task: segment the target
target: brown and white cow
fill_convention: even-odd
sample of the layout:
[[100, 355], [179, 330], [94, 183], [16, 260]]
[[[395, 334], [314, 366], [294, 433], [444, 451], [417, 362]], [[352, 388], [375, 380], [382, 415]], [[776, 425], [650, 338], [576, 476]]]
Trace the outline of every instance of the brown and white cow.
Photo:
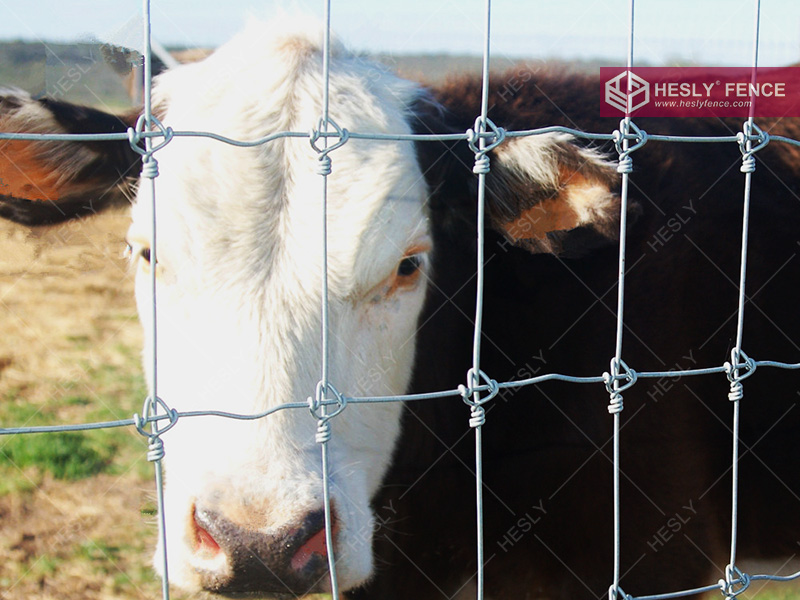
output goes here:
[[[252, 413], [309, 397], [320, 379], [320, 176], [315, 173], [316, 156], [307, 139], [282, 139], [252, 148], [237, 148], [208, 139], [176, 138], [156, 153], [159, 243], [156, 265], [147, 246], [151, 204], [136, 200], [128, 239], [138, 274], [137, 295], [145, 331], [150, 336], [148, 274], [156, 268], [159, 309], [159, 396], [174, 409]], [[465, 142], [390, 142], [352, 139], [333, 152], [328, 194], [331, 381], [348, 397], [453, 389], [464, 382], [470, 364], [476, 252], [474, 155]], [[486, 287], [482, 370], [500, 382], [549, 372], [599, 376], [613, 354], [619, 177], [605, 149], [559, 133], [507, 140], [489, 154]], [[331, 449], [335, 550], [340, 585], [352, 598], [467, 598], [475, 591], [474, 450], [466, 406], [455, 398], [406, 404], [349, 405], [333, 422]], [[167, 451], [166, 516], [170, 580], [185, 589], [299, 595], [329, 589], [322, 522], [321, 464], [314, 419], [304, 410], [280, 412], [254, 422], [187, 417], [164, 436]], [[607, 594], [612, 564], [611, 425], [604, 386], [551, 382], [501, 393], [489, 403], [484, 434], [486, 589], [489, 598], [597, 598]], [[734, 344], [742, 186], [737, 145], [669, 145], [652, 142], [635, 152], [631, 191], [624, 359], [637, 371], [721, 366]], [[729, 559], [731, 418], [725, 375], [641, 380], [626, 393], [622, 424], [622, 587], [630, 594], [658, 593], [715, 582]], [[174, 130], [206, 130], [248, 140], [281, 130], [307, 131], [321, 116], [320, 36], [301, 22], [254, 25], [202, 62], [181, 66], [157, 78], [156, 112]], [[795, 554], [800, 536], [800, 461], [797, 377], [785, 371], [761, 369], [744, 384], [739, 555], [771, 558]], [[800, 150], [773, 143], [760, 152], [754, 182], [744, 349], [755, 359], [799, 360]], [[0, 141], [1, 216], [32, 225], [72, 218], [121, 200], [141, 165], [127, 143], [71, 143]], [[331, 116], [342, 128], [361, 133], [463, 132], [473, 124], [479, 105], [479, 82], [465, 78], [428, 91], [336, 46], [331, 62]], [[618, 123], [597, 117], [597, 80], [580, 76], [524, 70], [494, 81], [489, 117], [509, 131], [557, 124], [610, 133]], [[47, 132], [125, 131], [127, 122], [98, 112], [7, 91], [0, 99], [0, 130]], [[742, 125], [726, 121], [640, 121], [651, 133], [732, 134]], [[798, 124], [786, 120], [761, 126], [800, 138]]]

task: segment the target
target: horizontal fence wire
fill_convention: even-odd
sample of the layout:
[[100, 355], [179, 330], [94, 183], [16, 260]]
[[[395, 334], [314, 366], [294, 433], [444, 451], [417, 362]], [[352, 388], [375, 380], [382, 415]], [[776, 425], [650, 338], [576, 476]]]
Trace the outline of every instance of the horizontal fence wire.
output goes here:
[[[254, 147], [285, 138], [340, 138], [341, 132], [316, 132], [282, 131], [251, 140], [239, 140], [207, 131], [173, 130], [167, 127], [168, 135], [158, 131], [137, 132], [133, 135], [129, 133], [67, 134], [15, 133], [0, 132], [0, 139], [32, 141], [61, 141], [72, 142], [121, 141], [133, 138], [137, 141], [155, 138], [165, 141], [169, 138], [176, 137], [207, 138], [238, 147]], [[476, 136], [482, 139], [494, 139], [494, 132], [434, 134], [405, 134], [363, 133], [347, 131], [348, 139], [395, 142], [399, 141], [418, 142], [469, 141]], [[563, 133], [579, 138], [595, 141], [615, 141], [619, 136], [615, 133], [594, 133], [562, 126], [549, 126], [524, 130], [504, 130], [505, 138], [517, 138], [557, 133]], [[686, 136], [646, 134], [644, 138], [648, 141], [680, 143], [738, 143], [741, 137], [736, 135], [720, 136]], [[800, 141], [783, 136], [769, 136], [770, 141], [777, 141], [800, 146]], [[623, 136], [627, 140], [638, 141], [643, 139], [642, 134], [628, 133]], [[752, 134], [744, 138], [753, 141], [762, 141], [762, 137], [756, 134]]]
[[[72, 432], [109, 428], [129, 427], [139, 425], [144, 426], [164, 421], [203, 417], [216, 417], [234, 420], [258, 420], [284, 410], [301, 409], [309, 409], [309, 401], [284, 403], [261, 412], [246, 414], [222, 411], [205, 410], [201, 411], [176, 411], [174, 415], [166, 414], [144, 417], [138, 416], [120, 420], [58, 425], [13, 427], [0, 427], [0, 435]], [[529, 378], [504, 382], [497, 382], [492, 379], [492, 384], [482, 384], [471, 387], [472, 391], [482, 393], [491, 391], [494, 385], [499, 389], [518, 389], [553, 381], [580, 384], [600, 384], [605, 385], [607, 381], [629, 382], [632, 376], [638, 379], [658, 379], [670, 377], [686, 377], [728, 373], [729, 367], [725, 365], [703, 368], [663, 371], [639, 371], [629, 368], [627, 374], [619, 374], [612, 377], [609, 372], [594, 376], [573, 376], [555, 373], [544, 374]], [[461, 388], [433, 392], [388, 396], [352, 396], [342, 395], [342, 399], [348, 404], [367, 404], [397, 402], [405, 403], [448, 398], [461, 398], [463, 393]], [[759, 368], [763, 367], [787, 370], [800, 370], [800, 363], [790, 363], [768, 360], [753, 360], [752, 365]], [[321, 400], [320, 406], [333, 407], [339, 405], [340, 401], [329, 399]]]
[[[740, 302], [737, 343], [729, 363], [684, 370], [638, 371], [622, 362], [622, 338], [625, 222], [621, 226], [616, 351], [609, 370], [595, 375], [545, 374], [519, 380], [498, 382], [480, 371], [480, 323], [482, 316], [482, 230], [478, 226], [479, 253], [477, 270], [479, 278], [472, 368], [468, 371], [467, 385], [455, 389], [391, 396], [346, 396], [336, 391], [327, 379], [327, 293], [326, 268], [322, 272], [323, 372], [317, 391], [304, 402], [288, 402], [258, 413], [244, 414], [221, 411], [177, 411], [168, 407], [157, 395], [157, 359], [153, 360], [152, 398], [148, 397], [141, 413], [124, 420], [42, 426], [0, 427], [0, 436], [74, 432], [108, 428], [134, 427], [151, 441], [148, 458], [155, 463], [159, 503], [163, 502], [160, 462], [164, 452], [159, 435], [186, 418], [214, 417], [236, 420], [259, 420], [284, 410], [310, 409], [319, 419], [321, 430], [346, 404], [405, 403], [451, 398], [471, 404], [474, 418], [469, 422], [476, 431], [476, 484], [478, 527], [478, 600], [483, 597], [483, 575], [480, 432], [483, 419], [481, 404], [503, 390], [514, 390], [555, 381], [576, 384], [602, 385], [611, 395], [610, 411], [615, 419], [615, 479], [618, 475], [619, 412], [622, 408], [620, 392], [631, 388], [639, 379], [723, 375], [730, 381], [733, 395], [734, 387], [758, 368], [799, 370], [800, 363], [751, 359], [741, 350], [747, 241], [747, 209], [751, 172], [745, 172], [746, 182], [741, 274], [738, 290]], [[127, 140], [143, 156], [144, 176], [152, 181], [151, 200], [155, 205], [155, 153], [173, 138], [206, 138], [237, 147], [255, 147], [286, 138], [303, 138], [322, 141], [321, 158], [345, 142], [364, 140], [392, 142], [467, 142], [476, 154], [476, 173], [479, 179], [478, 224], [483, 222], [482, 196], [485, 176], [489, 171], [488, 160], [479, 166], [486, 153], [505, 138], [520, 138], [560, 133], [591, 141], [614, 142], [619, 152], [623, 184], [626, 188], [631, 152], [648, 142], [681, 143], [734, 143], [750, 152], [772, 142], [800, 146], [800, 140], [753, 130], [752, 116], [739, 135], [717, 136], [682, 136], [650, 134], [637, 128], [627, 117], [614, 132], [590, 132], [559, 126], [507, 131], [490, 124], [486, 112], [489, 53], [490, 0], [486, 0], [482, 107], [475, 128], [462, 133], [434, 134], [375, 134], [339, 129], [328, 115], [327, 88], [328, 75], [330, 0], [325, 1], [326, 16], [323, 114], [317, 127], [308, 132], [281, 131], [250, 140], [238, 140], [209, 131], [173, 130], [160, 124], [152, 114], [150, 103], [150, 0], [143, 0], [145, 23], [145, 102], [143, 118], [125, 134], [53, 134], [0, 132], [0, 140], [90, 142]], [[735, 567], [737, 485], [734, 480], [731, 560], [724, 579], [709, 586], [660, 594], [634, 597], [619, 589], [619, 515], [618, 482], [615, 482], [615, 561], [613, 582], [609, 590], [609, 600], [664, 600], [719, 590], [729, 599], [739, 595], [753, 581], [790, 581], [800, 578], [800, 572], [786, 576], [744, 574]], [[326, 522], [330, 522], [328, 491], [327, 441], [330, 437], [329, 425], [327, 435], [317, 434], [323, 452]], [[338, 597], [331, 528], [326, 526], [333, 597]], [[629, 2], [629, 67], [633, 60], [633, 0]], [[760, 4], [755, 0], [754, 64], [757, 57]], [[166, 551], [163, 558], [163, 598], [169, 598]], [[152, 294], [153, 323], [157, 306], [154, 280]], [[737, 462], [738, 436], [734, 433], [734, 469]], [[160, 536], [164, 539], [163, 510], [160, 510]], [[322, 234], [325, 241], [326, 217], [322, 211]], [[151, 244], [155, 254], [155, 216]], [[330, 169], [318, 171], [325, 182]], [[751, 157], [743, 151], [743, 161]]]

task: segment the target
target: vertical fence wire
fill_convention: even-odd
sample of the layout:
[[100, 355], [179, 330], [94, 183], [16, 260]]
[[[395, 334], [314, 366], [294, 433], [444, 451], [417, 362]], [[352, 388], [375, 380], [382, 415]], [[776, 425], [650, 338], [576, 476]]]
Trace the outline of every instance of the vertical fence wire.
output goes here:
[[[485, 5], [483, 46], [482, 84], [480, 114], [473, 132], [478, 136], [477, 143], [476, 164], [474, 171], [478, 176], [477, 209], [477, 250], [476, 301], [473, 339], [472, 368], [468, 376], [468, 386], [477, 388], [480, 381], [480, 364], [485, 272], [485, 242], [484, 235], [485, 213], [485, 194], [486, 176], [489, 170], [487, 151], [487, 140], [482, 135], [486, 133], [488, 113], [489, 75], [491, 31], [491, 0], [486, 0]], [[485, 400], [481, 400], [479, 390], [472, 393], [472, 403], [470, 424], [475, 430], [476, 551], [477, 569], [476, 594], [477, 600], [484, 600], [484, 533], [483, 510], [483, 451], [482, 428], [485, 417], [485, 410], [482, 405]]]
[[[330, 159], [327, 154], [329, 147], [327, 135], [323, 136], [323, 152], [320, 158], [320, 168], [319, 172], [322, 176], [322, 211], [321, 233], [322, 241], [321, 298], [322, 347], [321, 384], [317, 389], [317, 401], [320, 412], [318, 427], [317, 440], [321, 445], [321, 453], [323, 485], [323, 504], [325, 524], [325, 537], [331, 589], [333, 600], [338, 600], [339, 594], [336, 569], [330, 491], [330, 451], [329, 444], [331, 428], [326, 406], [321, 401], [328, 397], [329, 385], [329, 349], [328, 268], [327, 193], [328, 175], [330, 171]], [[319, 128], [323, 134], [328, 134], [330, 120], [329, 105], [330, 57], [330, 0], [323, 0], [324, 20], [322, 67], [322, 115]]]
[[[725, 573], [726, 577], [725, 593], [728, 598], [734, 598], [747, 584], [747, 579], [736, 566], [738, 533], [739, 493], [739, 443], [741, 400], [743, 395], [739, 365], [743, 356], [744, 317], [746, 300], [746, 284], [751, 186], [755, 162], [750, 153], [753, 147], [750, 135], [753, 129], [755, 102], [751, 86], [750, 98], [751, 102], [749, 116], [744, 126], [745, 140], [745, 151], [743, 155], [744, 188], [740, 268], [736, 339], [736, 344], [731, 356], [732, 370], [730, 399], [733, 403], [732, 446], [731, 522], [730, 561]], [[754, 84], [757, 75], [760, 17], [760, 0], [754, 0], [752, 70], [751, 80]]]
[[620, 450], [620, 424], [622, 407], [621, 384], [617, 377], [622, 360], [624, 324], [624, 290], [626, 263], [627, 215], [629, 176], [631, 168], [627, 135], [631, 128], [630, 109], [630, 97], [633, 90], [631, 72], [633, 66], [634, 28], [634, 8], [635, 0], [629, 0], [628, 15], [627, 87], [628, 105], [625, 118], [621, 124], [621, 144], [622, 152], [627, 160], [620, 160], [621, 172], [619, 252], [618, 265], [618, 286], [616, 324], [615, 353], [611, 365], [611, 374], [614, 378], [613, 384], [612, 400], [609, 409], [613, 416], [613, 519], [614, 523], [613, 558], [613, 581], [609, 590], [609, 600], [615, 600], [621, 592], [620, 588], [621, 566], [621, 545]]
[[[149, 136], [144, 139], [145, 153], [143, 157], [143, 174], [147, 173], [146, 178], [152, 213], [151, 218], [150, 245], [150, 279], [152, 334], [151, 394], [146, 403], [145, 415], [156, 416], [158, 411], [158, 375], [157, 276], [157, 254], [156, 179], [157, 171], [155, 159], [152, 155], [154, 150], [153, 141]], [[151, 423], [151, 434], [150, 441], [151, 453], [148, 457], [153, 463], [154, 467], [158, 513], [158, 534], [162, 549], [161, 562], [162, 574], [162, 600], [169, 600], [169, 580], [167, 552], [166, 520], [164, 506], [163, 466], [163, 449], [158, 422]], [[143, 112], [145, 131], [152, 131], [154, 124], [154, 119], [152, 111], [152, 61], [151, 38], [151, 9], [150, 0], [142, 0], [144, 45], [143, 50]]]

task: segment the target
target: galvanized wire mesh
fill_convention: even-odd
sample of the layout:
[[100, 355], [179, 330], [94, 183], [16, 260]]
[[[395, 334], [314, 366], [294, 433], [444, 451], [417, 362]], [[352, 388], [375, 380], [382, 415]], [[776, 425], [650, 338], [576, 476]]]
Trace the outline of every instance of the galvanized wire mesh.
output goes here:
[[[143, 159], [142, 179], [152, 207], [151, 242], [152, 263], [157, 261], [155, 208], [158, 170], [157, 151], [175, 137], [203, 137], [239, 147], [261, 146], [286, 137], [308, 138], [318, 155], [317, 173], [322, 177], [320, 230], [324, 256], [320, 282], [322, 293], [322, 369], [319, 383], [306, 402], [289, 402], [255, 414], [239, 414], [221, 411], [174, 411], [158, 396], [157, 313], [155, 269], [151, 269], [151, 303], [154, 347], [150, 384], [153, 396], [146, 398], [141, 414], [119, 421], [49, 426], [0, 428], [0, 435], [28, 434], [75, 431], [116, 427], [134, 427], [149, 440], [148, 460], [154, 463], [160, 520], [159, 529], [163, 550], [163, 598], [169, 598], [169, 579], [166, 549], [161, 462], [164, 452], [161, 434], [188, 418], [264, 419], [281, 410], [310, 410], [318, 422], [316, 440], [321, 446], [328, 559], [333, 598], [339, 597], [331, 522], [328, 441], [332, 438], [330, 423], [348, 404], [421, 401], [458, 396], [470, 407], [469, 424], [475, 431], [477, 597], [482, 600], [484, 592], [482, 427], [487, 417], [483, 407], [503, 389], [516, 389], [555, 380], [576, 384], [603, 385], [610, 396], [609, 412], [613, 418], [614, 536], [614, 564], [608, 599], [634, 599], [621, 589], [621, 501], [619, 491], [620, 459], [620, 414], [624, 407], [622, 393], [643, 378], [726, 375], [730, 383], [729, 399], [733, 402], [732, 513], [730, 556], [724, 579], [701, 588], [635, 597], [639, 600], [659, 600], [718, 590], [731, 600], [743, 592], [752, 581], [788, 581], [800, 578], [800, 572], [785, 576], [743, 573], [736, 565], [738, 508], [739, 402], [743, 396], [743, 381], [758, 368], [800, 370], [800, 364], [751, 358], [743, 351], [743, 339], [751, 179], [756, 164], [752, 155], [771, 141], [800, 146], [799, 140], [765, 134], [754, 124], [752, 114], [739, 134], [728, 136], [687, 136], [651, 135], [639, 129], [628, 116], [621, 121], [619, 129], [612, 132], [589, 132], [558, 126], [508, 132], [490, 121], [487, 116], [491, 34], [491, 0], [485, 1], [481, 106], [473, 128], [462, 134], [367, 134], [341, 129], [329, 115], [328, 89], [330, 45], [330, 0], [325, 0], [325, 30], [323, 60], [323, 111], [316, 128], [310, 132], [282, 131], [254, 140], [236, 140], [208, 131], [175, 131], [162, 125], [153, 114], [151, 99], [150, 0], [143, 0], [145, 86], [143, 115], [127, 134], [28, 134], [0, 132], [0, 140], [98, 141], [127, 139]], [[385, 140], [408, 142], [464, 141], [476, 155], [474, 171], [478, 178], [477, 215], [477, 291], [472, 365], [466, 374], [466, 384], [454, 389], [396, 396], [348, 397], [338, 392], [329, 378], [326, 183], [337, 147], [360, 140]], [[558, 132], [585, 139], [615, 142], [621, 177], [621, 207], [615, 349], [608, 371], [594, 376], [577, 376], [549, 373], [514, 381], [498, 382], [481, 370], [481, 325], [483, 316], [485, 181], [491, 170], [488, 152], [507, 138], [539, 136]], [[638, 372], [623, 361], [625, 256], [628, 180], [635, 150], [650, 142], [687, 143], [736, 143], [741, 150], [744, 194], [736, 343], [729, 362], [692, 369]], [[629, 0], [627, 69], [633, 68], [634, 0]], [[760, 1], [754, 0], [753, 67], [757, 67]]]

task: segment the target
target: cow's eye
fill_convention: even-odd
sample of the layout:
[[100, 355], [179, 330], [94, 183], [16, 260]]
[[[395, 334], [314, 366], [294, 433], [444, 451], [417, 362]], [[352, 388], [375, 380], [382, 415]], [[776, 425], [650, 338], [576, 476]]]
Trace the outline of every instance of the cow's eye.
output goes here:
[[406, 256], [399, 264], [397, 270], [397, 275], [400, 277], [410, 277], [416, 274], [422, 266], [423, 259], [421, 255], [417, 254], [416, 255]]
[[143, 245], [127, 243], [125, 252], [125, 256], [129, 258], [134, 263], [140, 259], [149, 265], [151, 261], [151, 251], [149, 247]]

